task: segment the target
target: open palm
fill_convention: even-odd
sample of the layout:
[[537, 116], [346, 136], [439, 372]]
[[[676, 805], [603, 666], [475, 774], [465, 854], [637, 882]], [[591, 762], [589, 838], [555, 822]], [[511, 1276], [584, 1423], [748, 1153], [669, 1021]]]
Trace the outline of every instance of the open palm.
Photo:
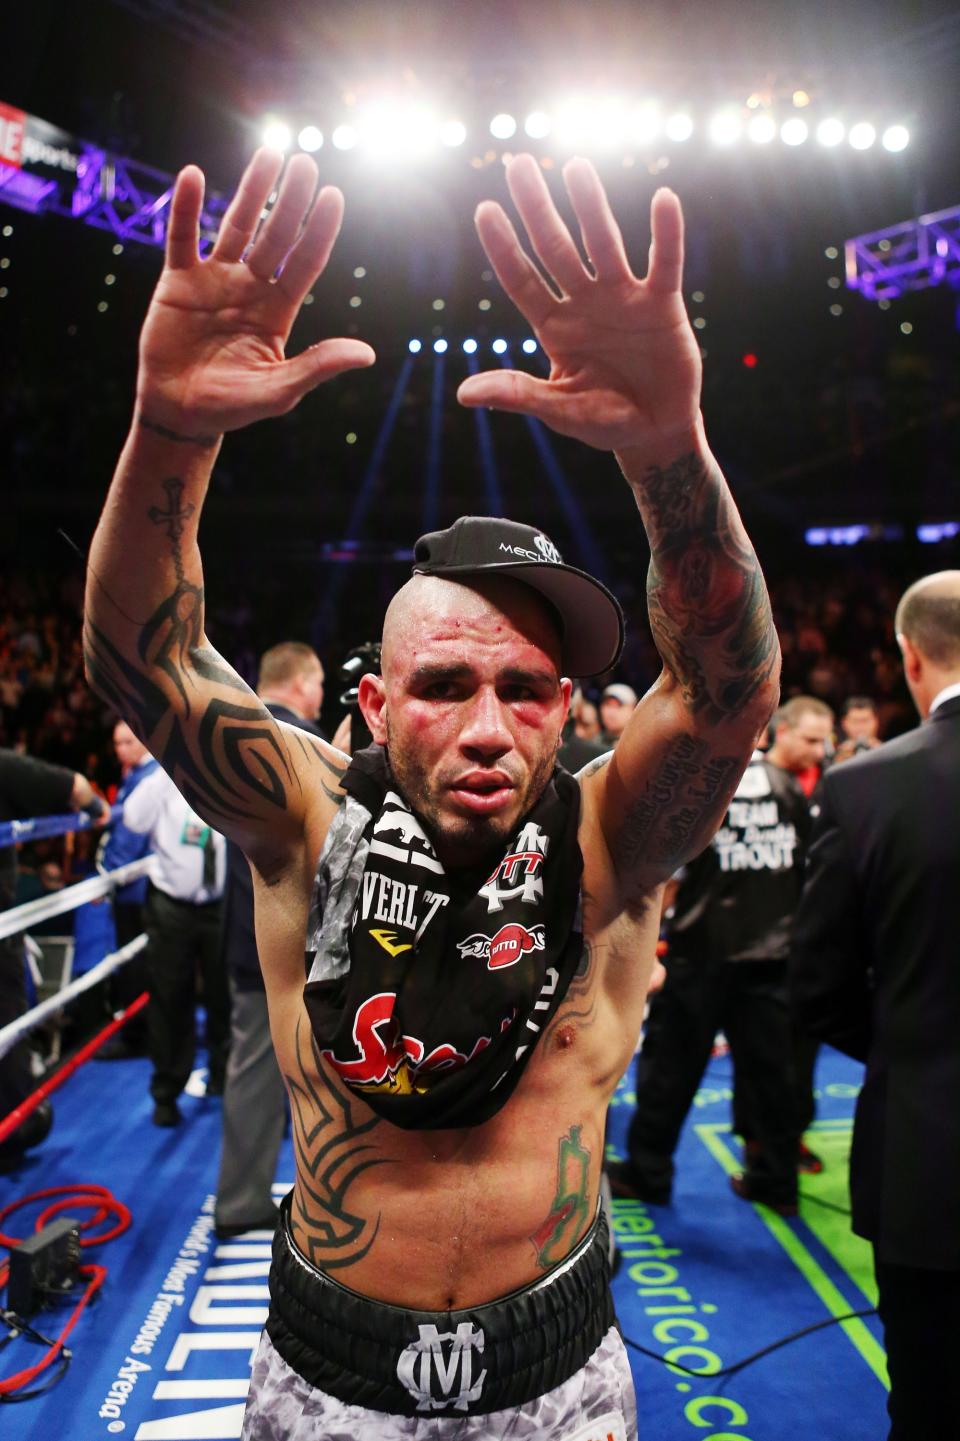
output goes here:
[[344, 370], [373, 363], [374, 353], [365, 343], [347, 339], [326, 340], [287, 360], [284, 348], [304, 298], [326, 265], [342, 221], [343, 201], [340, 191], [328, 186], [314, 196], [318, 171], [309, 156], [295, 156], [288, 166], [275, 203], [266, 221], [256, 230], [283, 163], [280, 156], [263, 149], [254, 156], [224, 218], [210, 259], [199, 259], [198, 228], [203, 195], [203, 175], [196, 167], [188, 167], [179, 175], [171, 205], [166, 261], [141, 333], [138, 397], [142, 411], [159, 424], [184, 433], [218, 434], [291, 409], [309, 389]]
[[512, 223], [499, 205], [487, 201], [477, 209], [479, 237], [505, 290], [532, 327], [552, 365], [548, 380], [509, 370], [484, 372], [465, 381], [458, 390], [461, 403], [533, 414], [554, 429], [602, 449], [644, 448], [691, 431], [698, 413], [701, 372], [699, 348], [689, 325], [680, 292], [683, 255], [682, 215], [677, 197], [667, 189], [656, 192], [651, 207], [652, 242], [647, 277], [639, 280], [630, 269], [620, 231], [594, 167], [585, 160], [570, 161], [563, 173], [593, 271], [586, 266], [553, 202], [535, 159], [520, 155], [507, 169], [508, 186], [535, 253], [557, 289], [551, 289], [522, 247]]

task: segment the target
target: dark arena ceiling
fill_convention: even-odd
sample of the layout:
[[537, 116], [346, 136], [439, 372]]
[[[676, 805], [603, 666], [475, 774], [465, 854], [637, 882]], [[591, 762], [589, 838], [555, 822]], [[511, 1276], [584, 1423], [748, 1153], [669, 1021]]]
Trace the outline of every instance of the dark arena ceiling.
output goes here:
[[[230, 439], [220, 466], [210, 515], [228, 546], [257, 545], [282, 558], [347, 538], [373, 546], [408, 545], [419, 530], [428, 473], [439, 486], [441, 523], [483, 504], [474, 418], [457, 409], [453, 391], [466, 370], [463, 340], [477, 339], [476, 363], [498, 365], [491, 341], [505, 338], [514, 364], [540, 364], [519, 349], [527, 331], [493, 281], [471, 225], [480, 198], [504, 197], [503, 154], [529, 147], [559, 194], [562, 160], [580, 148], [594, 157], [621, 220], [635, 266], [644, 266], [651, 191], [664, 182], [678, 190], [688, 219], [687, 302], [705, 353], [704, 406], [710, 434], [752, 527], [786, 543], [813, 525], [862, 524], [914, 535], [917, 523], [957, 520], [957, 294], [945, 283], [877, 304], [846, 286], [844, 241], [960, 202], [954, 88], [960, 45], [960, 13], [922, 4], [598, 3], [228, 3], [224, 0], [35, 0], [4, 21], [0, 100], [113, 153], [170, 175], [189, 160], [204, 167], [210, 189], [227, 195], [268, 119], [321, 131], [320, 175], [344, 189], [348, 212], [336, 254], [294, 332], [294, 347], [328, 334], [359, 334], [377, 346], [380, 365], [310, 396], [297, 414]], [[129, 414], [138, 326], [160, 263], [160, 251], [75, 221], [6, 207], [0, 191], [0, 313], [4, 489], [9, 519], [3, 546], [38, 547], [64, 525], [82, 547], [89, 536]], [[461, 122], [463, 143], [423, 156], [331, 144], [337, 126], [362, 127], [385, 104]], [[518, 418], [492, 416], [490, 433], [506, 503], [519, 518], [542, 517], [543, 459]], [[611, 461], [557, 439], [550, 450], [577, 504], [614, 529], [630, 512]], [[729, 144], [715, 143], [710, 126], [733, 113], [736, 128], [770, 117]], [[817, 126], [838, 115], [848, 131], [842, 145], [817, 144]], [[549, 134], [524, 136], [523, 119], [537, 109], [549, 115]], [[875, 126], [876, 142], [860, 151], [848, 142], [857, 121]], [[571, 531], [577, 524], [551, 494], [546, 522]], [[490, 119], [505, 112], [518, 118], [514, 137], [491, 136]], [[879, 138], [894, 123], [907, 128], [909, 144], [890, 152]], [[679, 113], [691, 117], [690, 139], [670, 139], [663, 126]], [[784, 141], [788, 119], [810, 132], [803, 144]], [[358, 521], [355, 501], [366, 480], [370, 502]], [[449, 343], [441, 374], [432, 348], [436, 339]]]

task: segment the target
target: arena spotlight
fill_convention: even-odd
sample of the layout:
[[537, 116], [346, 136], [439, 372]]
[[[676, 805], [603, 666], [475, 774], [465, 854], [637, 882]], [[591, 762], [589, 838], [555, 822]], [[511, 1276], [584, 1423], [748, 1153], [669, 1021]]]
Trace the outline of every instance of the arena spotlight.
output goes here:
[[740, 137], [742, 126], [740, 115], [734, 109], [727, 109], [716, 113], [709, 122], [708, 131], [711, 142], [718, 146], [728, 146], [734, 143]]
[[527, 115], [524, 122], [525, 133], [532, 139], [541, 139], [549, 135], [551, 128], [550, 118], [543, 110], [534, 110]]
[[607, 99], [592, 107], [588, 117], [588, 131], [590, 142], [597, 148], [614, 148], [622, 145], [626, 142], [628, 121], [622, 101], [615, 99]]
[[408, 341], [408, 351], [412, 354], [418, 354], [422, 349], [422, 343], [418, 338], [414, 338]]
[[781, 126], [780, 135], [784, 144], [794, 147], [801, 145], [808, 139], [809, 129], [807, 122], [799, 117], [791, 117]]
[[524, 353], [529, 354], [535, 353], [537, 349], [537, 342], [531, 338], [526, 338], [522, 343], [522, 349]]
[[630, 139], [638, 145], [644, 145], [652, 143], [659, 133], [661, 124], [658, 106], [653, 102], [646, 102], [635, 109], [628, 120], [628, 128]]
[[776, 134], [776, 124], [770, 114], [762, 113], [751, 117], [747, 125], [747, 134], [750, 140], [757, 144], [766, 144], [772, 141]]
[[589, 138], [590, 120], [588, 107], [582, 102], [573, 101], [566, 104], [560, 108], [556, 116], [555, 133], [559, 144], [566, 149], [576, 149], [587, 144]]
[[280, 119], [272, 118], [265, 122], [262, 132], [262, 144], [271, 149], [281, 152], [285, 152], [290, 148], [292, 141], [292, 133], [290, 127]]
[[478, 342], [472, 337], [464, 340], [462, 344], [463, 352], [469, 355], [475, 354], [478, 348]]
[[350, 124], [341, 124], [334, 128], [331, 139], [335, 148], [345, 151], [353, 149], [357, 145], [358, 135], [356, 129]]
[[676, 142], [683, 142], [690, 138], [694, 128], [692, 118], [684, 112], [678, 112], [668, 117], [663, 130], [669, 140]]
[[298, 136], [298, 144], [301, 150], [310, 153], [318, 151], [323, 146], [323, 134], [316, 126], [310, 125], [302, 128]]
[[497, 337], [492, 344], [492, 349], [494, 353], [500, 355], [505, 353], [508, 348], [506, 340]]
[[461, 121], [452, 119], [443, 123], [440, 128], [440, 140], [445, 147], [455, 148], [465, 143], [467, 133], [465, 125]]
[[425, 107], [410, 105], [399, 106], [388, 103], [381, 103], [372, 106], [363, 112], [358, 123], [359, 136], [365, 153], [372, 158], [387, 159], [412, 159], [424, 157], [435, 145], [437, 138], [437, 126], [434, 118]]
[[883, 133], [881, 143], [886, 150], [893, 153], [899, 152], [905, 149], [909, 143], [910, 137], [909, 132], [906, 127], [900, 124], [895, 124], [886, 128]]
[[872, 147], [876, 139], [876, 131], [874, 126], [868, 122], [859, 122], [850, 128], [848, 139], [852, 148], [859, 150], [865, 150]]
[[509, 139], [515, 134], [517, 127], [516, 119], [508, 113], [502, 112], [494, 116], [490, 123], [489, 129], [492, 136], [497, 139], [505, 140]]
[[441, 337], [435, 340], [433, 344], [433, 349], [436, 354], [441, 355], [447, 352], [448, 347], [448, 343], [446, 339]]
[[845, 135], [845, 125], [835, 117], [828, 117], [819, 122], [816, 131], [816, 138], [819, 144], [827, 148], [831, 148], [841, 143]]

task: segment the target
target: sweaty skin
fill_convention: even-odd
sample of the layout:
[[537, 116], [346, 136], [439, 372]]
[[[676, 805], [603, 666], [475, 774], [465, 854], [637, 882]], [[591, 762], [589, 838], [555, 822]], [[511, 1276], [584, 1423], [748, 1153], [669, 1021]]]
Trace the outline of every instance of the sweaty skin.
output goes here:
[[[625, 919], [589, 803], [581, 823], [585, 945], [580, 971], [507, 1106], [481, 1127], [452, 1131], [408, 1133], [381, 1121], [333, 1075], [314, 1047], [300, 996], [290, 997], [273, 1026], [274, 1040], [292, 1100], [298, 1176], [293, 1206], [294, 1237], [305, 1256], [352, 1287], [381, 1300], [426, 1309], [448, 1309], [482, 1303], [530, 1281], [564, 1256], [587, 1229], [596, 1211], [606, 1105], [633, 1052], [658, 933], [658, 892], [633, 917]], [[417, 577], [398, 595], [386, 625], [382, 678], [364, 677], [360, 701], [376, 741], [389, 734], [392, 763], [405, 795], [427, 820], [440, 855], [449, 866], [490, 861], [550, 776], [571, 686], [557, 674], [559, 638], [546, 606], [514, 581], [485, 582], [477, 591], [438, 577]], [[266, 975], [293, 957], [281, 956], [270, 911], [273, 896], [254, 871], [258, 940]], [[474, 813], [464, 779], [482, 796], [493, 793], [496, 808]]]
[[[298, 310], [321, 276], [339, 230], [344, 201], [303, 154], [287, 163], [264, 149], [252, 159], [207, 259], [198, 256], [204, 177], [194, 166], [180, 172], [169, 209], [166, 263], [141, 332], [136, 411], [90, 551], [84, 623], [84, 658], [92, 688], [128, 722], [198, 813], [243, 848], [253, 873], [256, 929], [275, 1045], [294, 1109], [297, 1167], [293, 1226], [302, 1253], [350, 1287], [387, 1301], [427, 1310], [476, 1305], [533, 1280], [570, 1252], [595, 1213], [607, 1102], [634, 1049], [653, 961], [664, 881], [712, 838], [778, 696], [779, 653], [762, 574], [699, 418], [700, 352], [682, 302], [683, 227], [678, 197], [663, 189], [652, 196], [650, 261], [645, 277], [636, 277], [598, 175], [584, 159], [569, 162], [563, 178], [581, 233], [569, 233], [533, 156], [515, 158], [505, 182], [549, 285], [500, 205], [485, 201], [475, 219], [489, 262], [551, 361], [548, 378], [498, 368], [465, 379], [459, 402], [526, 414], [615, 458], [634, 497], [649, 543], [648, 614], [664, 670], [632, 714], [614, 753], [580, 773], [584, 951], [582, 968], [509, 1101], [486, 1125], [458, 1132], [404, 1133], [377, 1118], [319, 1063], [303, 1007], [303, 948], [317, 857], [338, 808], [346, 757], [329, 745], [277, 721], [208, 640], [197, 527], [223, 433], [291, 410], [314, 386], [375, 359], [361, 340], [327, 339], [290, 358], [285, 350]], [[375, 740], [388, 746], [407, 798], [424, 814], [448, 868], [481, 871], [549, 775], [571, 695], [549, 609], [514, 584], [467, 587], [435, 577], [406, 586], [388, 614], [383, 678], [364, 677], [359, 700]]]

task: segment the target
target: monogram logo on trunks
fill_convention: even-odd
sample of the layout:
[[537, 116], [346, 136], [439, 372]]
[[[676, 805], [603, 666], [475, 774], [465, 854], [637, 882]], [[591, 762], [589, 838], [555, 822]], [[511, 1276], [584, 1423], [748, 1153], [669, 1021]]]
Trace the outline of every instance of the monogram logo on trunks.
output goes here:
[[456, 1331], [439, 1333], [434, 1324], [419, 1324], [419, 1337], [403, 1350], [397, 1364], [397, 1377], [415, 1401], [417, 1412], [439, 1411], [451, 1407], [465, 1413], [480, 1397], [487, 1370], [482, 1370], [474, 1382], [473, 1375], [474, 1351], [482, 1354], [485, 1342], [484, 1331], [468, 1321], [458, 1324]]

